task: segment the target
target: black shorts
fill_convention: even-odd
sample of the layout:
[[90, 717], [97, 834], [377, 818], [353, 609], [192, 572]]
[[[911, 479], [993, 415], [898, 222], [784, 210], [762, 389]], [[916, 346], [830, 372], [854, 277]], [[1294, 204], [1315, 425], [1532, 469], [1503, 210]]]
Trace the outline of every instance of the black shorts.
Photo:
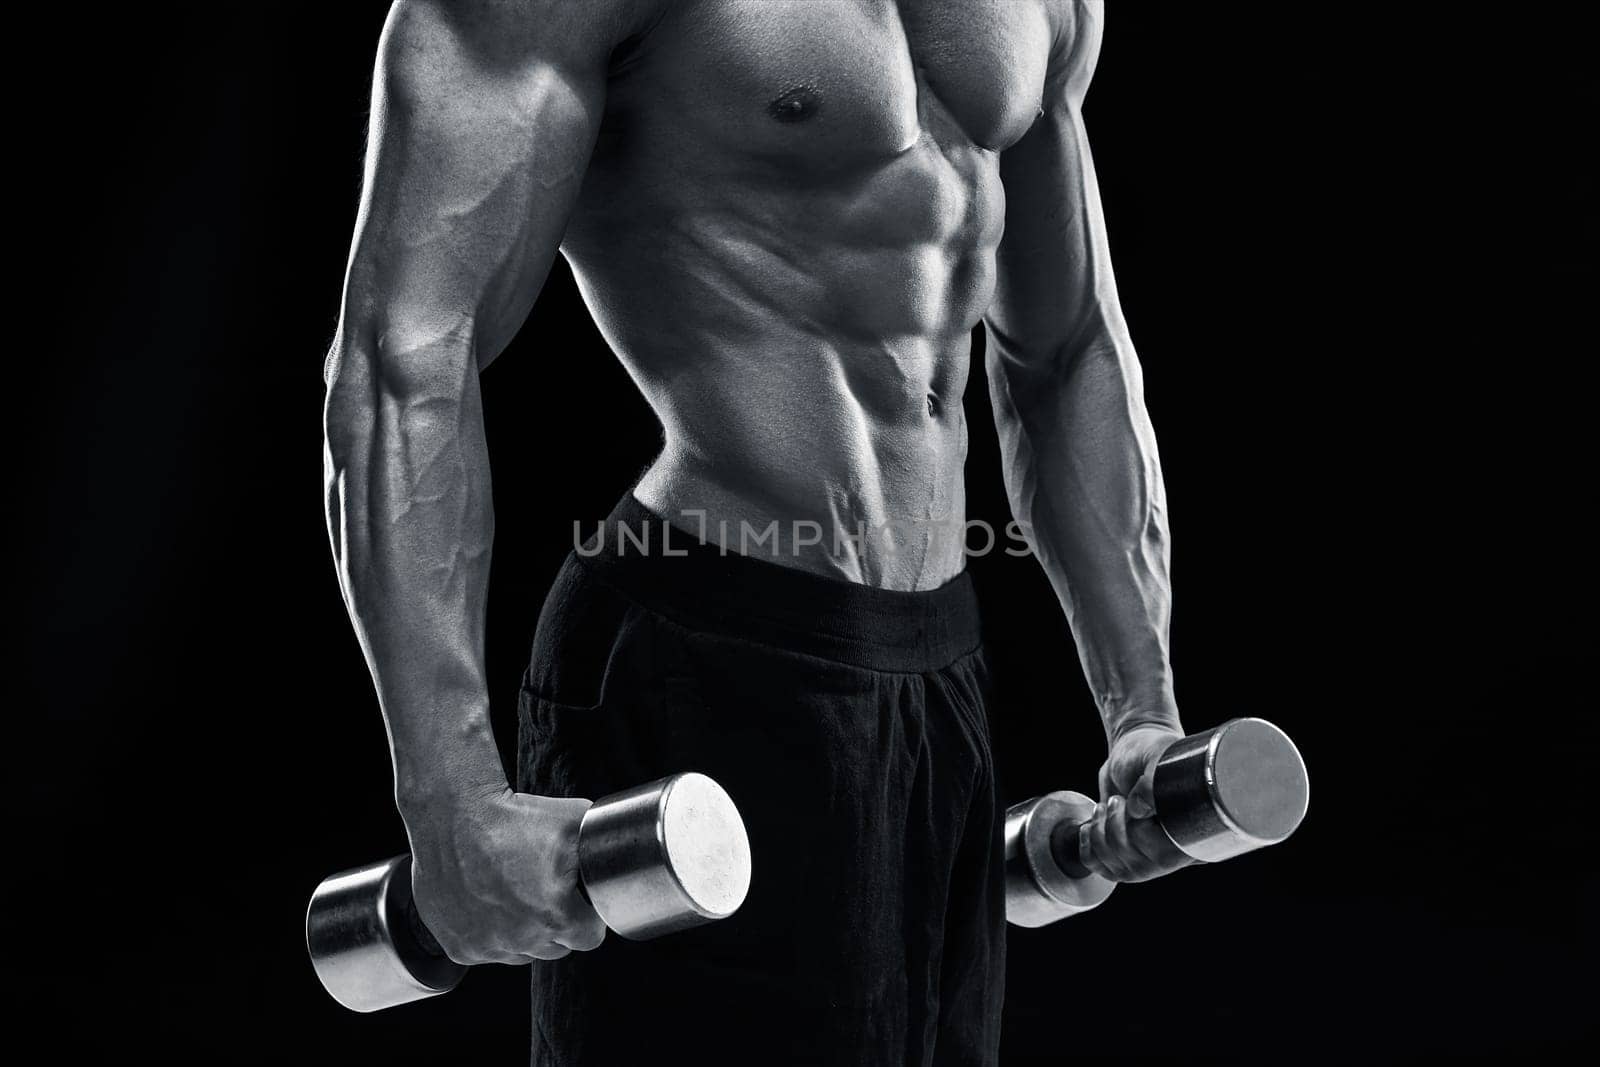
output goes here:
[[642, 943], [610, 935], [598, 950], [533, 965], [533, 1064], [560, 1067], [658, 1062], [863, 1065], [990, 1064], [996, 1062], [1005, 971], [1001, 817], [984, 715], [988, 684], [971, 581], [965, 573], [933, 592], [893, 592], [828, 579], [702, 545], [676, 527], [663, 554], [664, 524], [629, 494], [607, 520], [597, 554], [569, 556], [545, 603], [520, 701], [519, 788], [537, 794], [594, 798], [679, 771], [702, 771], [722, 783], [737, 804], [749, 833], [754, 873], [742, 910], [725, 921]]

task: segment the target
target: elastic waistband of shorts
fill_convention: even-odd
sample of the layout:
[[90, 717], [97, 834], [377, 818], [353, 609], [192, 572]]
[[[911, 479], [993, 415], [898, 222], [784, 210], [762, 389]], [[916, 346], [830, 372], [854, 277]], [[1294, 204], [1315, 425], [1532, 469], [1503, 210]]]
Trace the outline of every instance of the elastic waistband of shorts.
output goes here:
[[981, 640], [978, 604], [970, 574], [963, 572], [935, 590], [909, 592], [881, 589], [827, 577], [724, 550], [657, 516], [629, 492], [573, 556], [587, 571], [639, 605], [688, 628], [759, 642], [790, 651], [882, 671], [920, 672], [940, 669], [977, 649]]

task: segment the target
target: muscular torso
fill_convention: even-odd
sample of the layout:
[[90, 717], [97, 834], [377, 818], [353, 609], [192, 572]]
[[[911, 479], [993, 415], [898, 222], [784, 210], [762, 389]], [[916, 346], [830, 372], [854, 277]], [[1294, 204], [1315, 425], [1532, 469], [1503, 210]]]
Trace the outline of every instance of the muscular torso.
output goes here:
[[[1038, 116], [1053, 32], [1041, 0], [693, 0], [674, 4], [635, 47], [617, 53], [596, 148], [562, 246], [598, 325], [656, 411], [665, 431], [665, 448], [636, 491], [643, 502], [668, 518], [703, 511], [708, 536], [738, 550], [740, 523], [755, 531], [779, 522], [778, 563], [900, 590], [934, 588], [961, 571], [966, 434], [961, 401], [968, 373], [970, 332], [990, 305], [1004, 212], [998, 153], [1022, 137]], [[820, 544], [797, 546], [790, 538], [800, 520], [824, 530]], [[870, 530], [861, 542], [834, 534]], [[771, 556], [769, 543], [743, 549]], [[871, 534], [891, 522], [895, 534]]]

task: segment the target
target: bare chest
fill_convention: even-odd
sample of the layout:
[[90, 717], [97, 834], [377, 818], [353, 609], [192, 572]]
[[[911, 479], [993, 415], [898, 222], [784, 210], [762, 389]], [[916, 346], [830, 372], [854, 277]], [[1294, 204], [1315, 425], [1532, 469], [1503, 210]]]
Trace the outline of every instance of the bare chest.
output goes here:
[[696, 141], [736, 147], [740, 155], [772, 158], [834, 169], [881, 159], [905, 151], [926, 135], [954, 145], [999, 151], [1021, 138], [1039, 113], [1052, 33], [1043, 0], [694, 0], [676, 5], [650, 38], [639, 79], [652, 87], [648, 105], [693, 131]]

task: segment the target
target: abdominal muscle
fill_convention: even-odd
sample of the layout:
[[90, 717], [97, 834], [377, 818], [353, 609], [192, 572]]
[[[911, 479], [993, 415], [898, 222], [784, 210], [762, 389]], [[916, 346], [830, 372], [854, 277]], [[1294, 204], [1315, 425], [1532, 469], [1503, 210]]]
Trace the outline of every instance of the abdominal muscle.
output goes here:
[[[645, 205], [633, 219], [610, 216], [570, 230], [567, 254], [596, 321], [659, 416], [665, 447], [634, 490], [639, 501], [669, 522], [728, 550], [834, 578], [895, 590], [932, 590], [958, 575], [963, 566], [965, 423], [961, 404], [970, 362], [970, 333], [992, 296], [998, 183], [992, 156], [939, 149], [929, 141], [888, 163], [905, 174], [871, 174], [851, 190], [729, 190], [708, 204]], [[932, 196], [940, 199], [939, 212], [925, 210]]]
[[[724, 548], [828, 576], [890, 589], [927, 589], [939, 586], [961, 571], [960, 529], [964, 516], [965, 425], [958, 409], [930, 418], [925, 405], [898, 418], [871, 412], [849, 385], [842, 367], [852, 354], [819, 353], [805, 371], [751, 380], [732, 373], [707, 392], [651, 400], [667, 428], [665, 447], [634, 491], [640, 501], [664, 518]], [[691, 423], [705, 428], [695, 432], [674, 429]], [[965, 350], [947, 357], [965, 361]]]

